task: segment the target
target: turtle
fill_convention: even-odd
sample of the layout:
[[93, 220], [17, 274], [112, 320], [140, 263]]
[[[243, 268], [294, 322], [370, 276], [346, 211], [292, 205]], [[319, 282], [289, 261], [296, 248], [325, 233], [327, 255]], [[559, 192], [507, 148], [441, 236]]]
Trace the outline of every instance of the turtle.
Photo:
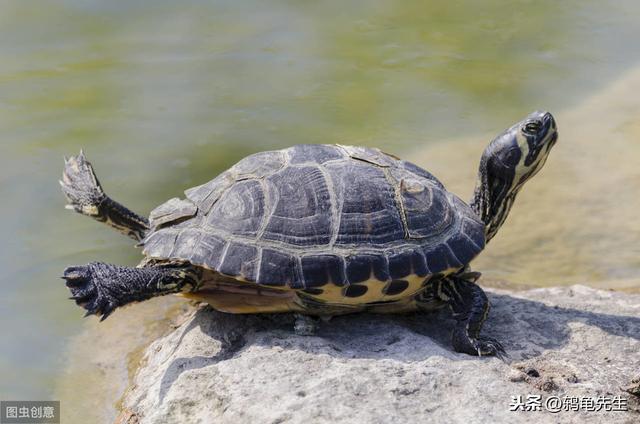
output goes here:
[[550, 113], [536, 110], [492, 140], [481, 157], [475, 190], [468, 204], [450, 192], [434, 175], [417, 165], [374, 148], [342, 145], [306, 144], [249, 155], [207, 183], [186, 190], [183, 198], [174, 197], [157, 207], [145, 219], [106, 195], [84, 153], [66, 159], [61, 185], [68, 202], [66, 207], [105, 223], [135, 240], [145, 257], [136, 268], [97, 262], [65, 268], [63, 277], [75, 303], [104, 321], [118, 307], [167, 294], [178, 294], [207, 303], [221, 312], [245, 314], [291, 312], [297, 317], [294, 327], [302, 334], [313, 333], [314, 323], [333, 316], [357, 312], [396, 313], [450, 308], [456, 321], [451, 334], [454, 351], [476, 356], [507, 355], [500, 341], [480, 334], [491, 304], [477, 281], [481, 273], [471, 270], [470, 263], [501, 228], [521, 187], [541, 169], [558, 137], [556, 122]]

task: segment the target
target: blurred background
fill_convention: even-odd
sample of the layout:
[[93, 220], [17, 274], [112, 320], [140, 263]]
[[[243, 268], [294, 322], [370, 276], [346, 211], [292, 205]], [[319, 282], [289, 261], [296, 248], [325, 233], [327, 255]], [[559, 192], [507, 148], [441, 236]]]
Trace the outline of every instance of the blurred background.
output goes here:
[[[484, 285], [507, 284], [512, 287], [581, 284], [629, 291], [640, 290], [640, 98], [640, 46], [640, 3], [635, 0], [499, 1], [250, 1], [0, 1], [0, 290], [0, 400], [61, 398], [76, 415], [68, 421], [86, 422], [95, 406], [86, 396], [105, 389], [102, 381], [121, 371], [97, 365], [97, 357], [116, 356], [133, 368], [132, 346], [159, 329], [157, 322], [181, 304], [176, 299], [161, 299], [114, 314], [99, 331], [93, 318], [81, 320], [82, 311], [72, 303], [60, 277], [65, 266], [97, 260], [133, 266], [141, 259], [130, 240], [102, 225], [64, 210], [64, 200], [58, 187], [63, 157], [84, 149], [109, 195], [142, 214], [191, 186], [204, 183], [247, 154], [302, 143], [335, 143], [377, 146], [429, 169], [464, 200], [471, 195], [480, 154], [492, 137], [533, 110], [546, 109], [556, 114], [561, 135], [544, 171], [525, 187], [501, 232], [473, 266], [484, 273]], [[106, 353], [85, 333], [101, 334], [114, 349]], [[109, 395], [106, 408], [113, 407], [114, 397]]]

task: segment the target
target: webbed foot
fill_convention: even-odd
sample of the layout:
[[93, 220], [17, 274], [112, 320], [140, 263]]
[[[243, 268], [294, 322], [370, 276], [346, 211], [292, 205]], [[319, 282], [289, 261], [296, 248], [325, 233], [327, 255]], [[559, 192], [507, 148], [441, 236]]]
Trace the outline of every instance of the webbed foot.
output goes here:
[[100, 216], [99, 205], [106, 197], [91, 165], [86, 159], [82, 151], [78, 155], [65, 159], [65, 165], [62, 179], [60, 183], [63, 192], [68, 202], [67, 208], [82, 214], [96, 218]]
[[481, 357], [482, 356], [495, 356], [502, 360], [504, 360], [509, 356], [500, 342], [493, 338], [487, 337], [472, 338], [467, 333], [466, 328], [459, 327], [454, 330], [452, 343], [455, 351], [458, 352]]
[[59, 182], [68, 203], [65, 207], [109, 225], [121, 232], [138, 241], [142, 240], [149, 229], [149, 221], [144, 217], [140, 216], [108, 197], [104, 192], [96, 176], [92, 166], [86, 159], [82, 151], [79, 155], [66, 158], [62, 178]]
[[146, 300], [152, 297], [194, 289], [199, 283], [200, 273], [198, 269], [187, 266], [162, 267], [156, 266], [137, 268], [122, 267], [98, 262], [93, 262], [83, 266], [74, 266], [66, 268], [62, 278], [66, 280], [66, 284], [72, 295], [71, 299], [87, 311], [86, 315], [99, 315], [103, 321], [117, 308], [133, 302]]
[[115, 309], [119, 305], [113, 297], [109, 295], [109, 291], [103, 285], [103, 280], [96, 268], [99, 263], [91, 263], [84, 266], [74, 266], [66, 268], [62, 278], [66, 280], [66, 285], [69, 289], [72, 295], [70, 298], [87, 311], [85, 316], [93, 315], [97, 315], [101, 317], [101, 321], [107, 318]]

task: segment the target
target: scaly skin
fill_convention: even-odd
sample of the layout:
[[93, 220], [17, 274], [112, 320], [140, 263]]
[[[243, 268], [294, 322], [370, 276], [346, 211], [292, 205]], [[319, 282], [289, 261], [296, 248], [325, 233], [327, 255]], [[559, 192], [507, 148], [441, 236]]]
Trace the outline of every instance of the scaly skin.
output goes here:
[[93, 262], [86, 265], [69, 267], [64, 270], [63, 278], [72, 295], [71, 299], [87, 311], [86, 316], [94, 314], [100, 316], [103, 321], [117, 308], [133, 302], [146, 300], [156, 296], [193, 290], [198, 287], [200, 275], [199, 269], [188, 266], [166, 267], [156, 266], [141, 268], [130, 268], [97, 262]]

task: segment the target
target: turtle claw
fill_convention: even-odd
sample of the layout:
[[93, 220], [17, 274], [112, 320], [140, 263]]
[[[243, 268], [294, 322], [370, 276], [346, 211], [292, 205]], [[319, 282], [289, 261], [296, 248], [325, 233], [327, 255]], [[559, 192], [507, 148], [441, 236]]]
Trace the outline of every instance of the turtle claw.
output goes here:
[[453, 344], [454, 350], [458, 352], [480, 357], [489, 356], [494, 356], [504, 361], [509, 357], [502, 344], [496, 339], [488, 337], [480, 337], [476, 338], [472, 337], [466, 333], [465, 329], [457, 329], [453, 335]]
[[503, 361], [506, 361], [509, 357], [502, 344], [497, 340], [492, 338], [487, 337], [474, 340], [478, 356], [494, 356]]
[[462, 350], [459, 345], [456, 350], [460, 352], [471, 354], [479, 357], [490, 356], [494, 356], [503, 361], [505, 361], [509, 356], [500, 342], [492, 338], [485, 337], [476, 339], [469, 338], [467, 347], [466, 345]]
[[79, 291], [68, 299], [73, 300], [75, 301], [77, 305], [81, 306], [92, 300], [92, 296], [94, 295], [93, 290], [89, 290], [85, 292], [82, 292]]
[[108, 308], [105, 310], [100, 318], [100, 322], [104, 321], [107, 317], [109, 317], [114, 310], [116, 308], [113, 308], [110, 304], [106, 307]]
[[81, 280], [70, 276], [69, 276], [60, 277], [66, 281], [65, 285], [69, 288], [81, 286], [83, 283]]
[[100, 315], [102, 321], [111, 314], [115, 308], [109, 300], [103, 294], [99, 287], [100, 283], [94, 274], [93, 269], [93, 263], [85, 266], [74, 266], [66, 268], [62, 278], [66, 280], [66, 285], [69, 289], [72, 296], [68, 299], [74, 300], [76, 304], [86, 310], [85, 317], [91, 315]]

